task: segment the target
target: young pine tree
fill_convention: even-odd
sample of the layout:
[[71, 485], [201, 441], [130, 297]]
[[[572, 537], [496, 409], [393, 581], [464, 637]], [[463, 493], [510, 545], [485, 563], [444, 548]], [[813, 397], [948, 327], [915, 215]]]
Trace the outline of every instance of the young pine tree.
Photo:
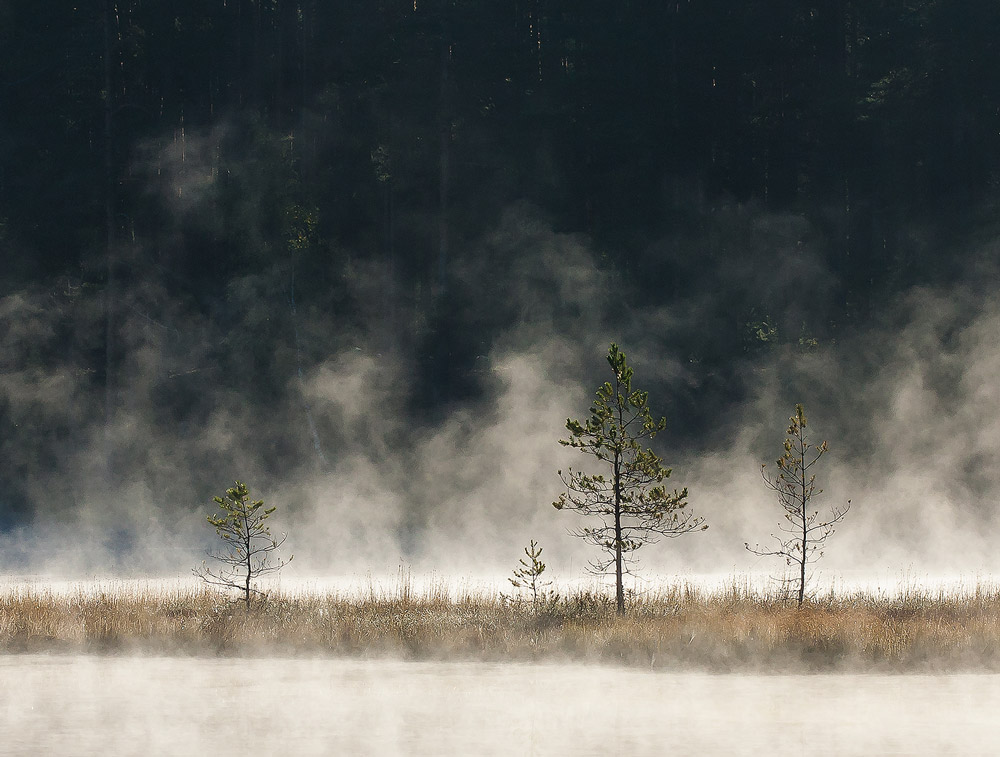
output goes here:
[[607, 358], [614, 379], [600, 386], [586, 423], [568, 418], [566, 425], [570, 437], [559, 442], [593, 457], [602, 472], [558, 471], [567, 490], [553, 503], [555, 508], [573, 510], [596, 524], [579, 528], [575, 534], [603, 551], [606, 555], [590, 563], [593, 573], [606, 573], [613, 567], [615, 577], [617, 612], [624, 615], [625, 607], [623, 577], [630, 554], [646, 544], [655, 543], [661, 537], [672, 537], [707, 528], [702, 518], [694, 517], [687, 509], [687, 489], [669, 491], [664, 484], [672, 472], [653, 451], [642, 445], [666, 427], [665, 417], [655, 421], [648, 406], [648, 393], [632, 388], [633, 369], [628, 366], [625, 355], [616, 344], [611, 344]]
[[263, 500], [252, 500], [247, 485], [237, 480], [233, 487], [226, 490], [225, 496], [212, 498], [222, 511], [215, 515], [208, 515], [207, 520], [225, 544], [222, 552], [209, 555], [222, 565], [215, 571], [203, 562], [202, 568], [196, 568], [192, 571], [207, 583], [237, 590], [242, 594], [246, 607], [250, 608], [252, 593], [259, 593], [252, 585], [253, 580], [261, 576], [278, 571], [288, 562], [274, 557], [274, 553], [285, 542], [286, 535], [282, 534], [280, 538], [273, 537], [265, 521], [275, 512], [276, 507], [265, 508]]
[[808, 565], [822, 557], [825, 543], [835, 531], [834, 526], [844, 518], [850, 508], [850, 500], [843, 508], [832, 507], [829, 517], [822, 519], [818, 510], [810, 510], [813, 499], [823, 493], [816, 486], [816, 477], [812, 470], [829, 448], [824, 440], [818, 447], [811, 444], [805, 434], [807, 421], [802, 404], [797, 404], [789, 423], [782, 456], [776, 462], [777, 472], [772, 476], [768, 473], [766, 463], [761, 469], [766, 486], [775, 493], [783, 514], [783, 521], [778, 526], [780, 533], [771, 535], [777, 544], [772, 550], [745, 542], [745, 548], [757, 556], [774, 556], [782, 558], [795, 573], [785, 581], [795, 588], [798, 606], [803, 604], [806, 592]]
[[514, 569], [512, 578], [507, 578], [515, 588], [530, 590], [532, 597], [532, 605], [537, 608], [539, 592], [551, 585], [551, 581], [542, 581], [541, 577], [547, 567], [540, 559], [542, 549], [535, 540], [531, 538], [530, 545], [524, 549], [528, 562], [523, 558], [519, 560], [520, 567]]

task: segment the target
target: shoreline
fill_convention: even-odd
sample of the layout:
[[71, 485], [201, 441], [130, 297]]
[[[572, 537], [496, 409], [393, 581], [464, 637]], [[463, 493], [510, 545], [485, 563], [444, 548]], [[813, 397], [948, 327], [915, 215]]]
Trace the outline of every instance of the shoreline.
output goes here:
[[113, 590], [52, 592], [36, 584], [0, 588], [0, 654], [59, 653], [260, 656], [323, 656], [420, 660], [480, 660], [486, 662], [585, 662], [652, 669], [758, 673], [837, 672], [1000, 672], [1000, 588], [984, 584], [950, 592], [909, 590], [896, 596], [859, 592], [821, 595], [800, 607], [778, 596], [734, 584], [727, 590], [705, 590], [686, 583], [631, 597], [625, 616], [615, 614], [613, 595], [585, 590], [543, 596], [538, 603], [499, 592], [469, 592], [454, 597], [442, 587], [416, 591], [404, 580], [392, 591], [380, 586], [364, 596], [324, 592], [306, 593], [270, 592], [247, 609], [241, 601], [212, 589], [159, 588], [122, 585]]

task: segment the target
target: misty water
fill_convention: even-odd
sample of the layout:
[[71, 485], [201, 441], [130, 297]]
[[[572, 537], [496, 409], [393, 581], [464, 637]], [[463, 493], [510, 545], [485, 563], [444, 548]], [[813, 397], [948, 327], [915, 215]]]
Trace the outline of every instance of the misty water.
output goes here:
[[745, 675], [662, 672], [587, 665], [543, 665], [326, 659], [137, 657], [69, 655], [10, 655], [0, 657], [0, 755], [185, 755], [189, 754], [388, 755], [803, 755], [996, 755], [1000, 743], [994, 720], [1000, 704], [1000, 675]]

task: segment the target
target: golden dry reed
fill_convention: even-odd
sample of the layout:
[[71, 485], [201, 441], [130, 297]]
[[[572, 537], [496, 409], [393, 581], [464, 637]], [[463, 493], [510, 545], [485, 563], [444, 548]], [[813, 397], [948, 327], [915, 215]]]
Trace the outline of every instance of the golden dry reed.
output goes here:
[[803, 605], [748, 588], [749, 582], [711, 591], [683, 583], [631, 598], [626, 616], [617, 616], [613, 597], [592, 590], [545, 597], [538, 602], [486, 592], [469, 592], [453, 598], [440, 586], [417, 593], [404, 578], [396, 589], [353, 596], [334, 593], [273, 593], [258, 600], [249, 610], [233, 598], [207, 589], [158, 589], [127, 587], [65, 593], [15, 586], [0, 590], [0, 652], [78, 651], [247, 655], [282, 654], [394, 656], [417, 659], [476, 659], [496, 661], [596, 661], [647, 667], [745, 671], [874, 670], [1000, 670], [1000, 589], [984, 586], [939, 592], [909, 588], [895, 594], [831, 593]]

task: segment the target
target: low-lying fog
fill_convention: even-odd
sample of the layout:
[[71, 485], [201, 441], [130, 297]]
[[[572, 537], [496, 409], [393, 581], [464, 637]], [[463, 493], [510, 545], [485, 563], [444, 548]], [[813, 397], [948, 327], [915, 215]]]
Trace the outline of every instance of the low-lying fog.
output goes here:
[[71, 754], [76, 755], [284, 754], [307, 755], [572, 755], [776, 755], [988, 755], [1000, 747], [994, 720], [1000, 704], [1000, 675], [901, 676], [764, 676], [675, 674], [586, 666], [288, 659], [127, 658], [76, 656], [0, 656], [0, 720], [7, 725], [0, 747], [1, 755]]
[[[295, 597], [330, 594], [349, 600], [364, 600], [372, 597], [389, 599], [407, 593], [416, 598], [435, 596], [457, 600], [467, 596], [485, 598], [500, 595], [529, 598], [530, 592], [513, 588], [508, 578], [511, 573], [491, 572], [446, 575], [435, 572], [420, 573], [404, 570], [323, 576], [300, 576], [288, 570], [284, 576], [256, 580], [253, 585], [266, 593]], [[811, 595], [819, 599], [831, 594], [838, 596], [856, 593], [872, 597], [896, 598], [908, 594], [955, 597], [975, 596], [977, 589], [989, 591], [997, 586], [996, 577], [985, 575], [916, 574], [909, 571], [870, 573], [861, 571], [841, 573], [819, 570], [810, 577], [807, 584]], [[205, 584], [191, 574], [163, 577], [124, 578], [114, 577], [65, 578], [48, 575], [11, 575], [0, 575], [0, 595], [29, 593], [45, 595], [70, 596], [105, 594], [115, 596], [186, 595], [204, 588]], [[776, 597], [784, 590], [780, 579], [766, 569], [741, 573], [698, 574], [690, 572], [656, 576], [649, 571], [624, 578], [626, 590], [638, 596], [653, 597], [680, 588], [689, 587], [706, 595], [724, 594], [735, 588], [740, 593]], [[552, 575], [547, 570], [541, 577], [545, 591], [566, 596], [591, 591], [614, 594], [613, 578], [565, 571]]]

